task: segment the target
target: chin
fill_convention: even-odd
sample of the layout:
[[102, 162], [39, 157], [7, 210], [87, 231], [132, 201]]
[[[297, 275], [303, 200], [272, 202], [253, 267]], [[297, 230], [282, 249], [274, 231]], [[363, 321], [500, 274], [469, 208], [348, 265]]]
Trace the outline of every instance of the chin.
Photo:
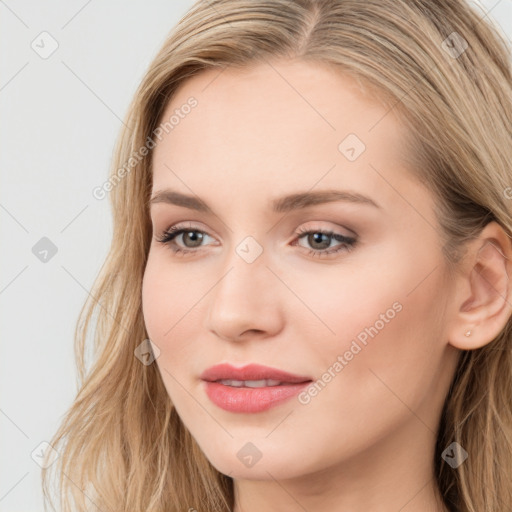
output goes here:
[[253, 449], [250, 445], [242, 449], [238, 446], [231, 451], [208, 453], [203, 452], [209, 461], [217, 471], [237, 480], [282, 480], [302, 476], [306, 467], [306, 463], [302, 455], [298, 457], [285, 453], [281, 453], [278, 448], [274, 449], [268, 447], [263, 450], [269, 454], [262, 453], [260, 458], [256, 459], [257, 455], [255, 449], [251, 461], [250, 454]]

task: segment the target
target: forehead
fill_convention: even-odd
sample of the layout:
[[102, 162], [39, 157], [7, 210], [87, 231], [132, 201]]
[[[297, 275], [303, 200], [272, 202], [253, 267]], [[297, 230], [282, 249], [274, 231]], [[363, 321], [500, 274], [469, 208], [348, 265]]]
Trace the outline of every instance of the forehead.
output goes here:
[[[398, 118], [383, 105], [378, 98], [362, 91], [359, 84], [339, 70], [322, 63], [295, 61], [277, 61], [240, 68], [208, 69], [183, 82], [167, 106], [161, 120], [161, 124], [173, 118], [170, 129], [164, 130], [153, 152], [153, 189], [171, 186], [188, 193], [192, 191], [231, 195], [251, 187], [254, 193], [268, 191], [269, 183], [278, 192], [289, 192], [291, 187], [309, 189], [320, 181], [326, 186], [358, 185], [367, 191], [392, 196], [391, 190], [385, 190], [374, 169], [399, 168], [403, 141], [402, 128]], [[189, 107], [192, 97], [196, 106]]]

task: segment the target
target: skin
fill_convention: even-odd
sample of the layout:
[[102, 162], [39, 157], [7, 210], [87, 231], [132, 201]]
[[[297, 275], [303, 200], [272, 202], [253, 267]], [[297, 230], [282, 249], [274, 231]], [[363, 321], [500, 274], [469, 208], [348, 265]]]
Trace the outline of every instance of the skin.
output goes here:
[[[491, 236], [507, 245], [503, 251], [510, 256], [510, 243], [494, 224], [473, 245], [460, 277], [449, 276], [441, 248], [440, 229], [434, 215], [432, 194], [413, 178], [400, 156], [404, 134], [399, 120], [373, 97], [364, 95], [355, 82], [324, 64], [279, 60], [271, 65], [260, 64], [239, 70], [207, 70], [186, 81], [166, 107], [165, 120], [192, 95], [199, 104], [159, 141], [153, 152], [153, 194], [167, 188], [199, 197], [213, 209], [214, 215], [163, 202], [151, 204], [153, 236], [143, 282], [143, 312], [148, 335], [161, 352], [156, 362], [169, 395], [186, 427], [215, 468], [235, 480], [235, 512], [319, 510], [401, 512], [443, 511], [433, 477], [433, 453], [439, 416], [461, 351], [489, 342], [510, 315], [510, 308], [483, 285], [473, 270], [477, 255], [487, 253]], [[243, 414], [224, 411], [209, 401], [199, 376], [208, 367], [225, 361], [239, 367], [251, 361], [318, 379], [349, 349], [353, 340], [397, 303], [402, 307], [354, 357], [305, 405], [295, 397], [263, 413]], [[366, 195], [381, 207], [340, 201], [311, 206], [284, 214], [271, 211], [270, 200], [286, 194], [327, 189], [348, 190]], [[332, 237], [325, 245], [297, 234], [297, 229], [330, 230], [358, 240], [352, 249], [321, 257], [307, 253], [340, 249], [343, 245]], [[170, 243], [193, 252], [183, 257], [156, 239], [177, 223], [206, 234], [199, 245], [184, 234]], [[511, 271], [493, 251], [485, 277], [508, 297], [502, 276]], [[350, 162], [337, 147], [352, 132], [367, 146], [356, 160]], [[251, 264], [240, 257], [235, 248], [249, 235], [264, 249]], [[247, 442], [252, 442], [263, 456], [249, 468], [236, 455]], [[462, 333], [478, 324], [480, 328], [469, 338]]]

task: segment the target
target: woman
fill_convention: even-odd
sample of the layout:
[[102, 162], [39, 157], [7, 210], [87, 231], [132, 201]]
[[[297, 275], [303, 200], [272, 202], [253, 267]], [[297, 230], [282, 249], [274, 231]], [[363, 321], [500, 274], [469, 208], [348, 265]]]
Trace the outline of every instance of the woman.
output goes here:
[[[463, 1], [391, 0], [221, 0], [197, 3], [178, 24], [151, 65], [132, 102], [107, 187], [115, 216], [112, 247], [76, 330], [81, 387], [77, 398], [51, 444], [60, 456], [52, 467], [60, 472], [62, 510], [170, 511], [341, 510], [494, 512], [512, 509], [512, 294], [509, 280], [512, 252], [512, 81], [509, 50], [497, 32]], [[97, 313], [94, 359], [90, 368], [85, 365], [85, 340]]]

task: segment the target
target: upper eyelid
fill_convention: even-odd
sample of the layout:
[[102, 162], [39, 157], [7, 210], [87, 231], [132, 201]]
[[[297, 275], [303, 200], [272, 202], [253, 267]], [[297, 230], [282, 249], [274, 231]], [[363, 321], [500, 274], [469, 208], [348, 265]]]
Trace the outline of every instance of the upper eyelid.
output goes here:
[[[346, 237], [347, 238], [355, 238], [357, 237], [356, 233], [349, 229], [344, 227], [333, 228], [329, 227], [305, 227], [301, 224], [300, 231], [302, 232], [301, 235], [306, 232], [313, 231], [332, 232]], [[181, 230], [187, 230], [201, 232], [213, 238], [215, 238], [208, 230], [196, 225], [183, 225], [179, 222], [173, 224], [166, 228], [162, 230], [162, 234], [170, 233], [174, 233]], [[349, 234], [338, 233], [338, 229], [343, 229], [349, 231]], [[311, 222], [327, 222], [325, 221], [308, 221]], [[296, 232], [298, 228], [294, 230], [294, 234], [298, 234]]]

